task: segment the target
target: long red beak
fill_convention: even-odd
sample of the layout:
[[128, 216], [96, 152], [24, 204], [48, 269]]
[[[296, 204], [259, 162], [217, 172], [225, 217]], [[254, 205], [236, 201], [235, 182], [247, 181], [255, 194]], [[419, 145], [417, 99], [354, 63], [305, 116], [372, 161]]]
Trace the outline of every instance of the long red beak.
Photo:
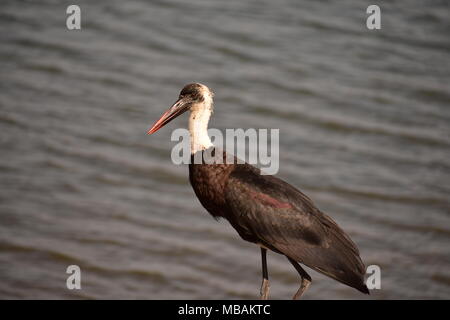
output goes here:
[[190, 102], [189, 100], [185, 98], [181, 98], [161, 116], [159, 120], [155, 122], [155, 123], [147, 132], [147, 134], [152, 134], [157, 131], [172, 120], [182, 114], [188, 110], [190, 106]]

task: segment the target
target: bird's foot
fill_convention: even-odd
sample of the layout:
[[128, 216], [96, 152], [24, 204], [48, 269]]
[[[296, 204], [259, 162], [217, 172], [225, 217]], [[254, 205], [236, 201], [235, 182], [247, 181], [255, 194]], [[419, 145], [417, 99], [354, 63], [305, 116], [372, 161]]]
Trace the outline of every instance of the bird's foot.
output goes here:
[[260, 292], [260, 299], [263, 300], [267, 300], [269, 297], [269, 292], [270, 288], [269, 281], [268, 279], [263, 279]]
[[297, 300], [301, 298], [301, 297], [308, 288], [312, 282], [307, 279], [303, 278], [302, 279], [301, 285], [300, 287], [294, 296], [293, 295], [293, 300]]

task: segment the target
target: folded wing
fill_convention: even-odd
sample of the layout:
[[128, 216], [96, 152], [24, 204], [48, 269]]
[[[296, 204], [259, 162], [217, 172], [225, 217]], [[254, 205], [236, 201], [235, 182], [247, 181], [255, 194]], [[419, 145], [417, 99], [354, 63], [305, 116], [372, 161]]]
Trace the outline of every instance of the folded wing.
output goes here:
[[239, 165], [230, 175], [225, 190], [226, 202], [232, 214], [231, 224], [239, 224], [240, 234], [245, 234], [256, 242], [285, 255], [313, 269], [368, 294], [367, 288], [363, 282], [364, 278], [365, 268], [359, 256], [359, 252], [355, 244], [331, 218], [317, 209], [309, 198], [291, 185], [273, 176], [260, 175], [257, 169], [248, 165]]

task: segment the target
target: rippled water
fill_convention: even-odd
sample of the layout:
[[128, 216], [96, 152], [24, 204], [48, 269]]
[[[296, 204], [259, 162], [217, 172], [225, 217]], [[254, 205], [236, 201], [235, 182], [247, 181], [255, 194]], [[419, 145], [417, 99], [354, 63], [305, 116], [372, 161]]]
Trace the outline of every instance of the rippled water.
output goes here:
[[[379, 1], [382, 12], [382, 30], [368, 31], [365, 24], [367, 1], [185, 1], [78, 1], [82, 11], [82, 31], [68, 31], [65, 26], [67, 1], [1, 1], [0, 6], [0, 182], [0, 298], [56, 298], [249, 299], [257, 297], [260, 284], [260, 249], [241, 240], [225, 220], [217, 224], [199, 204], [188, 182], [187, 168], [170, 163], [171, 129], [187, 125], [186, 116], [172, 123], [152, 137], [145, 134], [148, 128], [174, 100], [184, 84], [195, 81], [206, 83], [216, 91], [216, 109], [211, 126], [217, 128], [280, 128], [280, 176], [312, 197], [320, 208], [332, 216], [357, 242], [366, 265], [378, 264], [382, 271], [382, 289], [372, 291], [372, 299], [413, 298], [450, 298], [450, 26], [448, 1]], [[297, 289], [299, 278], [285, 258], [272, 253], [268, 259], [272, 298], [290, 298]], [[305, 298], [368, 298], [353, 290], [312, 271], [313, 283]], [[82, 290], [66, 290], [66, 268], [75, 263], [82, 269]]]

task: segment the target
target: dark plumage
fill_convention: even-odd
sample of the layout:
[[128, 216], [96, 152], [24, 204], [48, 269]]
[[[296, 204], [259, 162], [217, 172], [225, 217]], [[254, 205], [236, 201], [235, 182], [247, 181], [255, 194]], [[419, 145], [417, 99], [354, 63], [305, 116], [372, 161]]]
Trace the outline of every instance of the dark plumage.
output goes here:
[[[189, 164], [189, 171], [190, 182], [201, 204], [216, 218], [221, 217], [227, 219], [242, 238], [247, 241], [261, 245], [273, 251], [284, 255], [315, 270], [335, 279], [364, 293], [369, 293], [364, 281], [365, 268], [359, 256], [359, 252], [356, 246], [338, 225], [328, 216], [315, 207], [312, 201], [300, 191], [284, 181], [273, 176], [265, 175], [260, 175], [260, 170], [248, 164]], [[212, 153], [217, 152], [225, 152], [215, 149]]]

